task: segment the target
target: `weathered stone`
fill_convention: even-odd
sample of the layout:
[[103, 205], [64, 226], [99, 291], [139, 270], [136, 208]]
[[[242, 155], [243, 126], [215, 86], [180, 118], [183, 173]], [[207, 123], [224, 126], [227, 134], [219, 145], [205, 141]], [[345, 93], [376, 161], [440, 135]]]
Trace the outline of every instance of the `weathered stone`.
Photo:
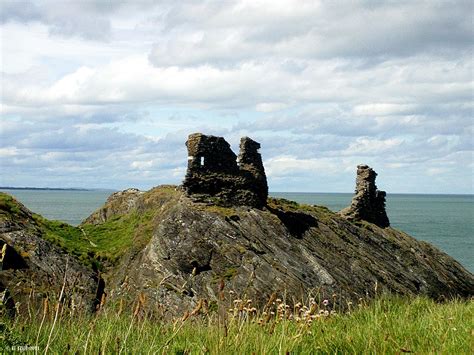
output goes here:
[[136, 207], [136, 202], [141, 194], [143, 194], [143, 192], [135, 188], [128, 188], [127, 190], [119, 191], [114, 193], [108, 197], [107, 202], [111, 201], [113, 203], [107, 204], [107, 209], [100, 208], [87, 218], [85, 222], [92, 224], [99, 224], [105, 222], [109, 220], [110, 216], [119, 213], [123, 214], [127, 213], [131, 210]]
[[356, 186], [355, 193], [350, 206], [340, 211], [340, 214], [348, 220], [364, 220], [375, 224], [381, 227], [387, 227], [390, 225], [388, 217], [386, 213], [385, 204], [385, 199], [386, 193], [377, 189], [375, 182], [377, 174], [373, 169], [366, 165], [358, 165], [357, 170]]
[[264, 206], [268, 197], [268, 186], [261, 155], [259, 151], [260, 147], [260, 144], [248, 137], [242, 137], [240, 143], [240, 152], [238, 158], [238, 162], [241, 173], [247, 172], [252, 176], [245, 180], [249, 185], [244, 187], [245, 190], [253, 191], [257, 198], [256, 205], [260, 206]]
[[188, 151], [188, 167], [183, 186], [188, 195], [199, 201], [206, 201], [226, 206], [237, 205], [242, 205], [260, 208], [265, 205], [268, 194], [268, 188], [261, 156], [258, 151], [260, 144], [246, 137], [241, 140], [239, 159], [232, 151], [229, 144], [221, 137], [209, 136], [198, 133], [190, 135], [186, 144]]

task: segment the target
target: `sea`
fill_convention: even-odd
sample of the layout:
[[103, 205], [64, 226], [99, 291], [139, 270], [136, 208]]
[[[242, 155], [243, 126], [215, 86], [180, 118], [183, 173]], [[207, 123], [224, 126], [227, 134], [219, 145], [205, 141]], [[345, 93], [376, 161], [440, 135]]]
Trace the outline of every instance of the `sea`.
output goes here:
[[[474, 272], [474, 195], [439, 195], [417, 194], [387, 194], [387, 211], [392, 227], [399, 229], [420, 240], [424, 240], [436, 246], [459, 261], [469, 271]], [[73, 225], [77, 225], [105, 202], [107, 198], [113, 191], [95, 190], [88, 191], [68, 190], [14, 190], [4, 189], [0, 191], [11, 194], [31, 210], [49, 219], [60, 220]], [[325, 206], [334, 211], [338, 211], [349, 205], [352, 197], [351, 193], [308, 193], [286, 192], [272, 192], [271, 196], [283, 198], [301, 203]]]

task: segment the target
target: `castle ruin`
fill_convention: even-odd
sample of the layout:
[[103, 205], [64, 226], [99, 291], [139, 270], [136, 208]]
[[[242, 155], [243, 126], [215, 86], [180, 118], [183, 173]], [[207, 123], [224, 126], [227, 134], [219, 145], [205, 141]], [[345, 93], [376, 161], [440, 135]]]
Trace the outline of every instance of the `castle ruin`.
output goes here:
[[377, 174], [373, 169], [366, 165], [358, 165], [357, 169], [356, 188], [355, 193], [350, 206], [340, 211], [340, 214], [348, 220], [353, 221], [364, 220], [384, 228], [390, 225], [388, 217], [386, 213], [385, 204], [385, 200], [386, 192], [378, 190], [375, 181]]
[[266, 205], [268, 194], [268, 186], [261, 156], [259, 152], [260, 144], [247, 137], [241, 138], [239, 156], [237, 157], [224, 138], [196, 133], [189, 135], [186, 145], [188, 152], [188, 167], [183, 186], [186, 192], [196, 200], [209, 201], [225, 206], [240, 205], [261, 208]]
[[[240, 138], [240, 151], [238, 156], [232, 151], [230, 145], [224, 138], [200, 133], [190, 134], [186, 143], [188, 153], [188, 164], [186, 176], [182, 186], [186, 192], [194, 201], [210, 203], [223, 206], [246, 206], [260, 208], [266, 207], [268, 195], [268, 185], [261, 156], [259, 143], [247, 137]], [[366, 165], [359, 165], [357, 169], [356, 190], [350, 206], [338, 212], [345, 218], [351, 221], [364, 220], [384, 228], [390, 225], [385, 208], [385, 192], [378, 190], [375, 181], [377, 174], [373, 169]]]

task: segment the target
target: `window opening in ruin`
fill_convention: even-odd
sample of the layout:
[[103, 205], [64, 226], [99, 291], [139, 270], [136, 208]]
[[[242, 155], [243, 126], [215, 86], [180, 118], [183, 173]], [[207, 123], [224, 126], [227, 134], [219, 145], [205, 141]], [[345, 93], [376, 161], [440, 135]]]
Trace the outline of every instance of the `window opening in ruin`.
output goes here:
[[200, 165], [203, 166], [204, 166], [204, 159], [205, 161], [204, 157], [200, 157]]

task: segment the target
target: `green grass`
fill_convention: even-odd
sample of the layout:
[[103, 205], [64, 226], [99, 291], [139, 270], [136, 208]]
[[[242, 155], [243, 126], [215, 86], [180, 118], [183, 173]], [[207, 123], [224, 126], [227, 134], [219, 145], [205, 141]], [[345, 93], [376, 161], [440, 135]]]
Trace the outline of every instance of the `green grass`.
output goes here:
[[0, 218], [2, 219], [6, 219], [7, 217], [14, 216], [16, 217], [21, 213], [20, 208], [18, 204], [14, 198], [7, 194], [3, 193], [0, 192]]
[[270, 208], [276, 209], [274, 208], [280, 209], [284, 211], [316, 213], [320, 215], [329, 215], [331, 216], [335, 214], [326, 207], [322, 206], [303, 204], [298, 203], [294, 201], [289, 200], [282, 198], [275, 198], [269, 197], [267, 203]]
[[[152, 236], [154, 217], [158, 214], [157, 209], [146, 208], [141, 211], [135, 209], [128, 213], [115, 216], [104, 223], [98, 225], [88, 224], [76, 227], [60, 221], [49, 220], [37, 214], [32, 213], [33, 221], [29, 220], [29, 216], [22, 212], [17, 201], [8, 194], [0, 193], [0, 220], [8, 220], [25, 223], [30, 228], [37, 228], [44, 239], [58, 246], [75, 257], [86, 266], [98, 268], [113, 265], [127, 252], [143, 248]], [[146, 197], [152, 201], [166, 197], [171, 194], [172, 187], [164, 186], [149, 193]]]
[[94, 252], [95, 256], [98, 260], [105, 260], [113, 264], [126, 252], [132, 249], [141, 250], [151, 238], [153, 229], [153, 218], [156, 211], [149, 210], [142, 213], [135, 211], [125, 215], [115, 217], [99, 225], [83, 225], [82, 227], [86, 235], [95, 245], [90, 247]]
[[66, 309], [61, 314], [52, 332], [54, 312], [47, 312], [44, 323], [40, 328], [42, 314], [18, 316], [15, 320], [3, 317], [3, 349], [16, 344], [34, 346], [38, 337], [39, 352], [43, 352], [52, 333], [49, 348], [52, 353], [112, 353], [121, 351], [127, 353], [156, 353], [189, 354], [193, 353], [228, 354], [325, 353], [334, 354], [341, 353], [403, 353], [408, 352], [423, 353], [472, 354], [474, 301], [452, 301], [440, 304], [426, 298], [410, 299], [386, 297], [377, 300], [368, 305], [364, 303], [354, 306], [352, 311], [346, 314], [315, 317], [311, 320], [280, 319], [277, 314], [266, 316], [261, 313], [248, 317], [244, 311], [213, 312], [189, 316], [167, 321], [154, 319], [141, 312], [140, 307], [135, 305], [129, 312], [118, 313], [115, 307], [104, 308], [96, 315], [70, 315]]

